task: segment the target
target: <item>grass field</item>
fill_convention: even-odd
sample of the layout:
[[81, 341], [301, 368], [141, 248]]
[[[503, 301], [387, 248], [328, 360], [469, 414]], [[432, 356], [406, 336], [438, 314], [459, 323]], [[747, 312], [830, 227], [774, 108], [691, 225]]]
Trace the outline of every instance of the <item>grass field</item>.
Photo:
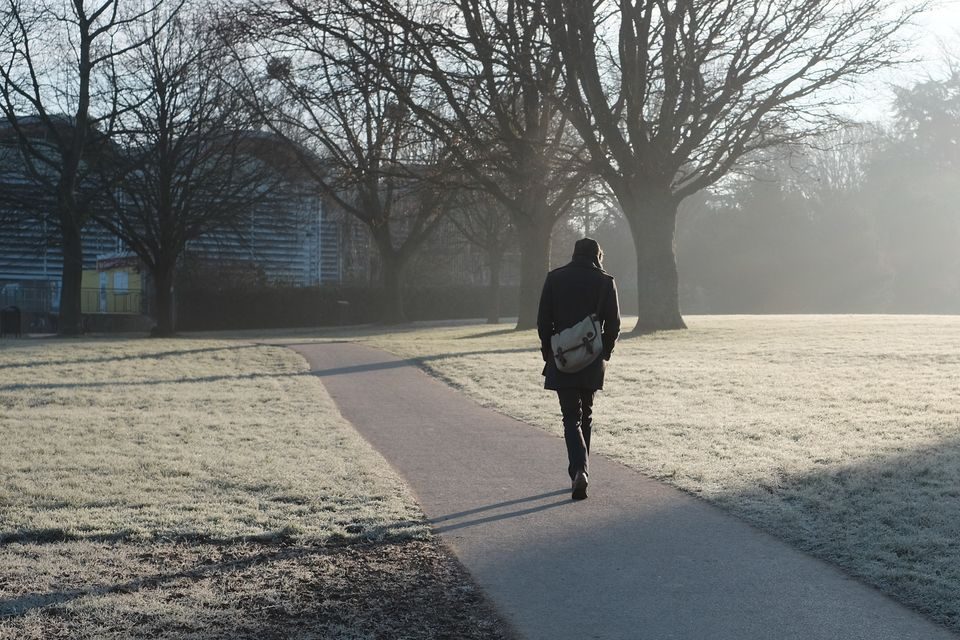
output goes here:
[[0, 341], [0, 632], [0, 639], [206, 638], [367, 638], [502, 637], [505, 632], [460, 567], [429, 533], [421, 512], [392, 470], [341, 417], [318, 379], [306, 374], [306, 363], [286, 348], [213, 340], [82, 340]]
[[[0, 589], [0, 638], [253, 638], [496, 637], [497, 623], [458, 568], [430, 537], [412, 500], [387, 466], [341, 419], [320, 384], [292, 351], [224, 336], [222, 340], [0, 342]], [[595, 451], [704, 498], [839, 566], [956, 630], [960, 625], [960, 318], [946, 317], [688, 317], [689, 330], [632, 338], [619, 343], [596, 407]], [[385, 333], [376, 328], [292, 332], [297, 341], [352, 338], [416, 359], [429, 371], [483, 403], [560, 435], [556, 396], [542, 389], [541, 364], [535, 333], [498, 326], [458, 324], [450, 326], [413, 325]], [[434, 611], [467, 612], [437, 620]], [[593, 478], [594, 493], [603, 491], [602, 478]], [[413, 592], [418, 609], [402, 603]]]
[[[593, 449], [723, 507], [807, 551], [836, 564], [942, 623], [960, 629], [960, 318], [905, 316], [688, 317], [689, 331], [661, 333], [621, 341], [608, 368], [606, 388], [596, 402]], [[560, 435], [561, 428], [555, 395], [542, 389], [541, 362], [535, 332], [511, 332], [509, 326], [461, 325], [410, 329], [384, 334], [362, 331], [314, 334], [358, 339], [420, 361], [431, 372], [485, 404]], [[594, 492], [602, 492], [602, 478], [594, 478]]]

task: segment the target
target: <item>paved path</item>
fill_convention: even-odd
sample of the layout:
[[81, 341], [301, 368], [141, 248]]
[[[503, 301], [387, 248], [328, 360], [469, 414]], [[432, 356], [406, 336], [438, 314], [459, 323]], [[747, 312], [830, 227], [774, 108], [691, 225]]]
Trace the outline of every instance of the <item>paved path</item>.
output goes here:
[[595, 454], [591, 459], [590, 497], [582, 502], [570, 501], [563, 439], [484, 408], [405, 361], [381, 351], [349, 343], [292, 346], [306, 357], [348, 420], [391, 462], [412, 488], [427, 516], [498, 608], [524, 638], [554, 640], [598, 638], [633, 640], [938, 640], [958, 637], [827, 565], [801, 553], [713, 507]]

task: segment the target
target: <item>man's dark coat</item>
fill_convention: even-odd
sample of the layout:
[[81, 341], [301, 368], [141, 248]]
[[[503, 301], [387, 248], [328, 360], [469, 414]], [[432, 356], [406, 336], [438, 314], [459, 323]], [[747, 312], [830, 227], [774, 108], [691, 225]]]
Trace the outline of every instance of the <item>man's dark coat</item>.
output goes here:
[[[545, 379], [545, 388], [553, 390], [565, 388], [602, 389], [605, 369], [605, 361], [609, 359], [620, 331], [620, 318], [617, 291], [613, 277], [603, 271], [591, 257], [576, 255], [570, 263], [552, 271], [547, 275], [540, 299], [537, 325], [543, 357], [546, 363], [543, 372]], [[551, 350], [550, 340], [552, 335], [575, 324], [591, 313], [597, 312], [601, 297], [605, 290], [606, 296], [599, 317], [602, 322], [603, 355], [584, 369], [575, 373], [564, 373], [557, 370]]]

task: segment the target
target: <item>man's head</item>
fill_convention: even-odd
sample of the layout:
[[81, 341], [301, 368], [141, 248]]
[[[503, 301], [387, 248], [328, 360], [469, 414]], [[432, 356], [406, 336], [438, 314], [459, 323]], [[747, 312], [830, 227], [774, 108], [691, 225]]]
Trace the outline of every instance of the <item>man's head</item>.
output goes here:
[[595, 264], [599, 267], [602, 263], [603, 253], [597, 241], [589, 237], [585, 237], [576, 241], [574, 248], [573, 257], [584, 256], [592, 259]]

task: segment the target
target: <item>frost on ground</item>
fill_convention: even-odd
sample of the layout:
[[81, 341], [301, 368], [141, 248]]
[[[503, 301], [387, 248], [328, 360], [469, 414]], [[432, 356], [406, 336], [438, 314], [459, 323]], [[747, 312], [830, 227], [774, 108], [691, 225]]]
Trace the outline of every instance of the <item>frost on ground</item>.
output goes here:
[[[689, 331], [659, 333], [620, 341], [608, 370], [606, 387], [596, 402], [593, 450], [708, 500], [818, 556], [831, 561], [936, 620], [960, 629], [960, 318], [905, 316], [745, 316], [688, 318]], [[462, 325], [356, 337], [401, 355], [418, 358], [427, 370], [486, 405], [560, 435], [559, 409], [554, 394], [543, 390], [538, 342], [534, 331], [512, 332], [509, 326]], [[595, 492], [602, 492], [602, 479], [595, 479]]]
[[407, 540], [393, 542], [322, 545], [240, 543], [223, 545], [203, 543], [106, 543], [68, 542], [50, 548], [15, 544], [3, 551], [5, 618], [0, 618], [0, 639], [126, 640], [132, 638], [169, 638], [179, 640], [266, 640], [313, 639], [334, 640], [463, 638], [469, 640], [503, 639], [509, 637], [459, 564], [452, 561], [448, 551], [434, 540]]
[[0, 478], [0, 638], [363, 638], [506, 637], [506, 632], [449, 554], [431, 537], [421, 512], [386, 462], [342, 419], [319, 380], [309, 375], [302, 359], [288, 349], [237, 342], [201, 340], [93, 340], [36, 342], [24, 340], [0, 342]]

